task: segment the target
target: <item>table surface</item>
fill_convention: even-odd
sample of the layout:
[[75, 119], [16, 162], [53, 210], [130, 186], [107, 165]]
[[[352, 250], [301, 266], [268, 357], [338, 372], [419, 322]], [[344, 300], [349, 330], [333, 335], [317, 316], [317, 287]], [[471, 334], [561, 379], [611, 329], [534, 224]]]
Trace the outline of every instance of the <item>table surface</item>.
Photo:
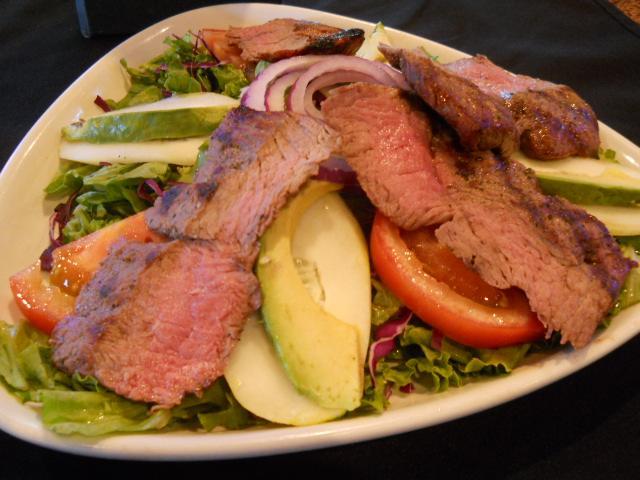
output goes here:
[[[515, 478], [519, 479], [564, 478], [639, 478], [640, 466], [640, 336], [589, 367], [549, 387], [490, 410], [435, 427], [350, 446], [264, 458], [192, 464], [127, 462], [92, 459], [55, 452], [25, 443], [0, 432], [0, 478], [51, 478], [124, 472], [131, 476], [155, 477], [180, 475], [185, 477], [204, 467], [218, 478], [227, 474], [296, 475], [342, 475], [357, 478]], [[376, 21], [435, 40], [468, 53], [482, 53], [509, 70], [571, 85], [593, 106], [600, 119], [639, 145], [640, 136], [640, 28], [603, 1], [435, 1], [296, 1], [285, 2]], [[127, 36], [100, 36], [85, 40], [79, 33], [73, 2], [37, 0], [3, 0], [0, 21], [0, 116], [0, 161], [2, 165], [34, 122], [77, 76]], [[130, 8], [135, 9], [138, 2], [130, 0]]]

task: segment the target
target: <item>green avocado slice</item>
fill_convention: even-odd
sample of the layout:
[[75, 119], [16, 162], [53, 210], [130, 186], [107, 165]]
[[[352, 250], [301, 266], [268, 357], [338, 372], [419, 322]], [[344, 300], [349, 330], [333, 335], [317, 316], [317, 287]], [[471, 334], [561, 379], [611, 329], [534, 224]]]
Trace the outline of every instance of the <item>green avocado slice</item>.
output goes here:
[[572, 202], [577, 204], [611, 206], [632, 206], [640, 203], [640, 183], [637, 189], [630, 188], [619, 185], [604, 185], [591, 182], [576, 178], [556, 178], [548, 177], [543, 173], [538, 176], [539, 183], [544, 193], [550, 195], [555, 195], [563, 197]]
[[212, 107], [118, 113], [93, 117], [83, 121], [76, 122], [62, 129], [63, 139], [71, 142], [104, 143], [124, 143], [176, 139], [209, 135], [220, 123], [232, 106], [214, 106]]
[[533, 171], [538, 179], [544, 193], [561, 196], [575, 203], [585, 205], [617, 206], [624, 207], [640, 204], [640, 172], [629, 167], [619, 164], [602, 160], [583, 158], [570, 158], [553, 161], [539, 161], [529, 159], [517, 153], [514, 158]]
[[262, 312], [266, 327], [289, 378], [298, 391], [325, 408], [352, 410], [360, 405], [364, 382], [359, 334], [355, 327], [340, 320], [323, 309], [311, 296], [299, 276], [292, 253], [292, 237], [301, 216], [316, 200], [330, 192], [340, 188], [335, 184], [314, 181], [309, 183], [278, 215], [276, 219], [261, 238], [261, 250], [257, 264], [257, 275], [260, 281], [263, 299]]

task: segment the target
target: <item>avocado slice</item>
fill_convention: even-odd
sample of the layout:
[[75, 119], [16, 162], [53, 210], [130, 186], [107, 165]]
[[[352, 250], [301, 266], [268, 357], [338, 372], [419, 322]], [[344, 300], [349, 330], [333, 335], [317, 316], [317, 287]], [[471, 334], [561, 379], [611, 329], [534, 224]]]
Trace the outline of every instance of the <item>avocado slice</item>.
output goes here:
[[579, 205], [589, 213], [601, 221], [607, 228], [612, 235], [622, 237], [640, 235], [640, 207], [623, 207], [613, 206], [591, 205]]
[[110, 143], [100, 144], [84, 142], [69, 142], [62, 139], [59, 149], [59, 155], [61, 159], [69, 160], [94, 165], [99, 165], [105, 162], [112, 163], [135, 163], [158, 162], [187, 166], [194, 165], [198, 157], [200, 147], [210, 138], [207, 136], [172, 140], [165, 140], [129, 143]]
[[62, 139], [71, 142], [84, 142], [96, 144], [142, 142], [154, 140], [167, 140], [210, 135], [221, 122], [229, 110], [237, 106], [239, 101], [219, 94], [205, 93], [173, 97], [148, 104], [117, 110], [76, 122], [62, 129]]
[[[336, 191], [323, 196], [310, 206], [300, 218], [292, 239], [292, 252], [299, 276], [315, 302], [337, 318], [353, 325], [358, 329], [361, 346], [361, 363], [366, 357], [370, 335], [371, 315], [371, 286], [368, 247], [358, 222]], [[239, 342], [231, 354], [225, 372], [225, 377], [235, 397], [242, 406], [254, 414], [275, 423], [291, 425], [307, 425], [321, 423], [344, 415], [345, 409], [325, 408], [298, 391], [290, 380], [260, 317], [256, 314], [248, 319]]]
[[319, 198], [341, 187], [325, 182], [312, 181], [283, 209], [261, 239], [261, 249], [257, 264], [257, 275], [260, 281], [263, 298], [262, 313], [266, 328], [289, 378], [297, 390], [324, 408], [351, 410], [359, 407], [363, 391], [363, 362], [358, 329], [338, 319], [315, 302], [299, 276], [292, 253], [292, 238], [302, 214]]
[[583, 158], [571, 158], [553, 161], [539, 161], [529, 159], [518, 153], [514, 158], [533, 170], [543, 191], [547, 194], [562, 196], [574, 203], [585, 205], [622, 206], [631, 206], [640, 203], [640, 172], [629, 167], [619, 164], [602, 160]]

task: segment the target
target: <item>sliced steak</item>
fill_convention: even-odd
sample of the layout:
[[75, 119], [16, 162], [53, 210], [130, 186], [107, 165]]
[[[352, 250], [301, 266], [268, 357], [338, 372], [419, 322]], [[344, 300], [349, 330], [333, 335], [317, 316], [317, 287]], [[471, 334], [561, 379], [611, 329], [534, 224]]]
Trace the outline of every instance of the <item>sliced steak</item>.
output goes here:
[[260, 306], [259, 283], [251, 271], [258, 247], [258, 239], [288, 197], [293, 194], [318, 170], [318, 166], [337, 146], [335, 136], [322, 122], [288, 113], [267, 113], [241, 108], [231, 112], [212, 138], [208, 162], [199, 172], [194, 184], [177, 186], [165, 193], [145, 215], [149, 224], [177, 239], [163, 244], [125, 244], [112, 249], [93, 279], [81, 290], [74, 313], [58, 324], [53, 333], [54, 361], [62, 370], [95, 376], [102, 384], [129, 398], [168, 407], [178, 404], [187, 392], [199, 393], [223, 374], [229, 353], [238, 340], [247, 316]]
[[364, 189], [374, 204], [395, 223], [407, 230], [430, 224], [441, 224], [436, 232], [437, 238], [479, 273], [485, 281], [498, 288], [519, 287], [526, 293], [532, 307], [549, 330], [560, 330], [564, 341], [579, 347], [585, 345], [617, 296], [632, 263], [623, 257], [616, 243], [601, 222], [567, 201], [542, 194], [532, 173], [519, 164], [487, 151], [471, 153], [458, 150], [444, 126], [434, 124], [432, 132], [427, 116], [406, 94], [392, 88], [366, 84], [356, 84], [334, 89], [322, 106], [325, 119], [342, 137], [341, 153], [355, 170]]
[[436, 146], [435, 151], [439, 173], [449, 167], [451, 180], [448, 196], [452, 217], [435, 231], [437, 238], [476, 271], [490, 284], [499, 288], [518, 287], [525, 291], [531, 306], [548, 329], [562, 332], [562, 341], [580, 347], [586, 345], [619, 293], [625, 278], [633, 264], [622, 255], [617, 244], [600, 221], [563, 199], [542, 194], [532, 173], [518, 163], [499, 159], [488, 153], [477, 159]]
[[472, 82], [449, 71], [443, 66], [435, 62], [419, 49], [411, 50], [397, 49], [383, 45], [380, 49], [388, 60], [395, 66], [401, 69], [410, 86], [430, 107], [443, 117], [448, 124], [452, 126], [457, 133], [461, 144], [464, 148], [471, 151], [497, 149], [507, 156], [517, 148], [517, 136], [513, 115], [500, 99], [485, 93]]
[[597, 157], [599, 144], [599, 136], [597, 118], [590, 106], [574, 91], [568, 86], [560, 85], [526, 76], [513, 74], [497, 66], [484, 56], [479, 55], [474, 57], [460, 60], [444, 65], [447, 70], [473, 82], [484, 93], [502, 101], [513, 114], [523, 152], [532, 158], [545, 159], [558, 159], [573, 155]]
[[157, 200], [155, 207], [147, 211], [146, 218], [150, 227], [172, 238], [194, 238], [210, 240], [230, 246], [251, 265], [257, 252], [257, 241], [289, 196], [297, 191], [312, 175], [316, 174], [322, 161], [328, 158], [338, 145], [336, 136], [324, 123], [308, 117], [286, 112], [259, 112], [241, 107], [228, 114], [211, 139], [207, 163], [200, 169], [193, 184], [174, 187]]
[[416, 98], [398, 89], [379, 85], [357, 83], [333, 89], [322, 105], [322, 111], [326, 122], [341, 134], [342, 146], [339, 152], [356, 172], [360, 184], [374, 204], [396, 224], [406, 229], [412, 229], [425, 224], [436, 223], [443, 220], [436, 207], [445, 190], [436, 175], [430, 150], [431, 130], [426, 113], [422, 111]]
[[364, 41], [364, 32], [360, 29], [354, 29], [344, 30], [314, 22], [286, 18], [273, 20], [261, 25], [241, 28], [230, 28], [225, 35], [229, 45], [241, 49], [241, 57], [248, 62], [257, 62], [261, 60], [272, 62], [298, 55], [311, 54], [341, 54], [350, 55], [355, 53]]
[[259, 287], [256, 277], [228, 252], [219, 250], [210, 242], [188, 241], [173, 241], [162, 244], [128, 243], [115, 247], [94, 277], [80, 293], [74, 314], [56, 326], [52, 336], [55, 363], [65, 371], [95, 376], [103, 385], [130, 399], [156, 403], [168, 407], [178, 404], [187, 392], [199, 393], [223, 373], [227, 357], [238, 339], [247, 316], [259, 306]]

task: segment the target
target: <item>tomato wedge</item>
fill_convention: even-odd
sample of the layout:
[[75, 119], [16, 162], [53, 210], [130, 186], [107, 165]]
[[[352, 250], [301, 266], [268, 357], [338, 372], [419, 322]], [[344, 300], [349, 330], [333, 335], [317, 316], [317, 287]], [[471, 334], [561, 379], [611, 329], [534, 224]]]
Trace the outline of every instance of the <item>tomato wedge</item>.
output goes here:
[[15, 300], [22, 313], [31, 324], [46, 333], [50, 333], [58, 322], [73, 312], [76, 297], [82, 288], [93, 276], [106, 256], [110, 247], [121, 239], [139, 242], [164, 242], [164, 237], [155, 233], [148, 228], [144, 219], [144, 212], [141, 212], [58, 248], [53, 253], [53, 266], [50, 274], [41, 270], [39, 261], [10, 277], [10, 286]]
[[545, 328], [531, 309], [523, 292], [517, 289], [500, 290], [489, 285], [470, 269], [447, 248], [438, 243], [431, 229], [422, 229], [416, 232], [403, 232], [378, 211], [373, 225], [370, 243], [372, 260], [378, 274], [385, 285], [410, 309], [426, 323], [441, 331], [444, 335], [462, 344], [478, 348], [497, 348], [544, 338]]
[[208, 50], [222, 63], [230, 63], [239, 68], [244, 68], [246, 63], [241, 56], [242, 50], [236, 46], [229, 44], [226, 35], [227, 30], [209, 29], [202, 29], [200, 34]]
[[9, 283], [16, 302], [21, 312], [32, 325], [44, 332], [49, 334], [60, 320], [73, 312], [75, 297], [65, 293], [58, 287], [52, 284], [48, 273], [41, 271], [39, 260], [32, 265], [10, 277]]
[[142, 242], [157, 242], [162, 241], [163, 237], [150, 230], [146, 224], [144, 217], [144, 211], [110, 225], [77, 240], [59, 247], [53, 251], [53, 264], [51, 272], [51, 282], [67, 293], [76, 296], [84, 284], [88, 282], [107, 255], [109, 248], [120, 239], [131, 241]]

